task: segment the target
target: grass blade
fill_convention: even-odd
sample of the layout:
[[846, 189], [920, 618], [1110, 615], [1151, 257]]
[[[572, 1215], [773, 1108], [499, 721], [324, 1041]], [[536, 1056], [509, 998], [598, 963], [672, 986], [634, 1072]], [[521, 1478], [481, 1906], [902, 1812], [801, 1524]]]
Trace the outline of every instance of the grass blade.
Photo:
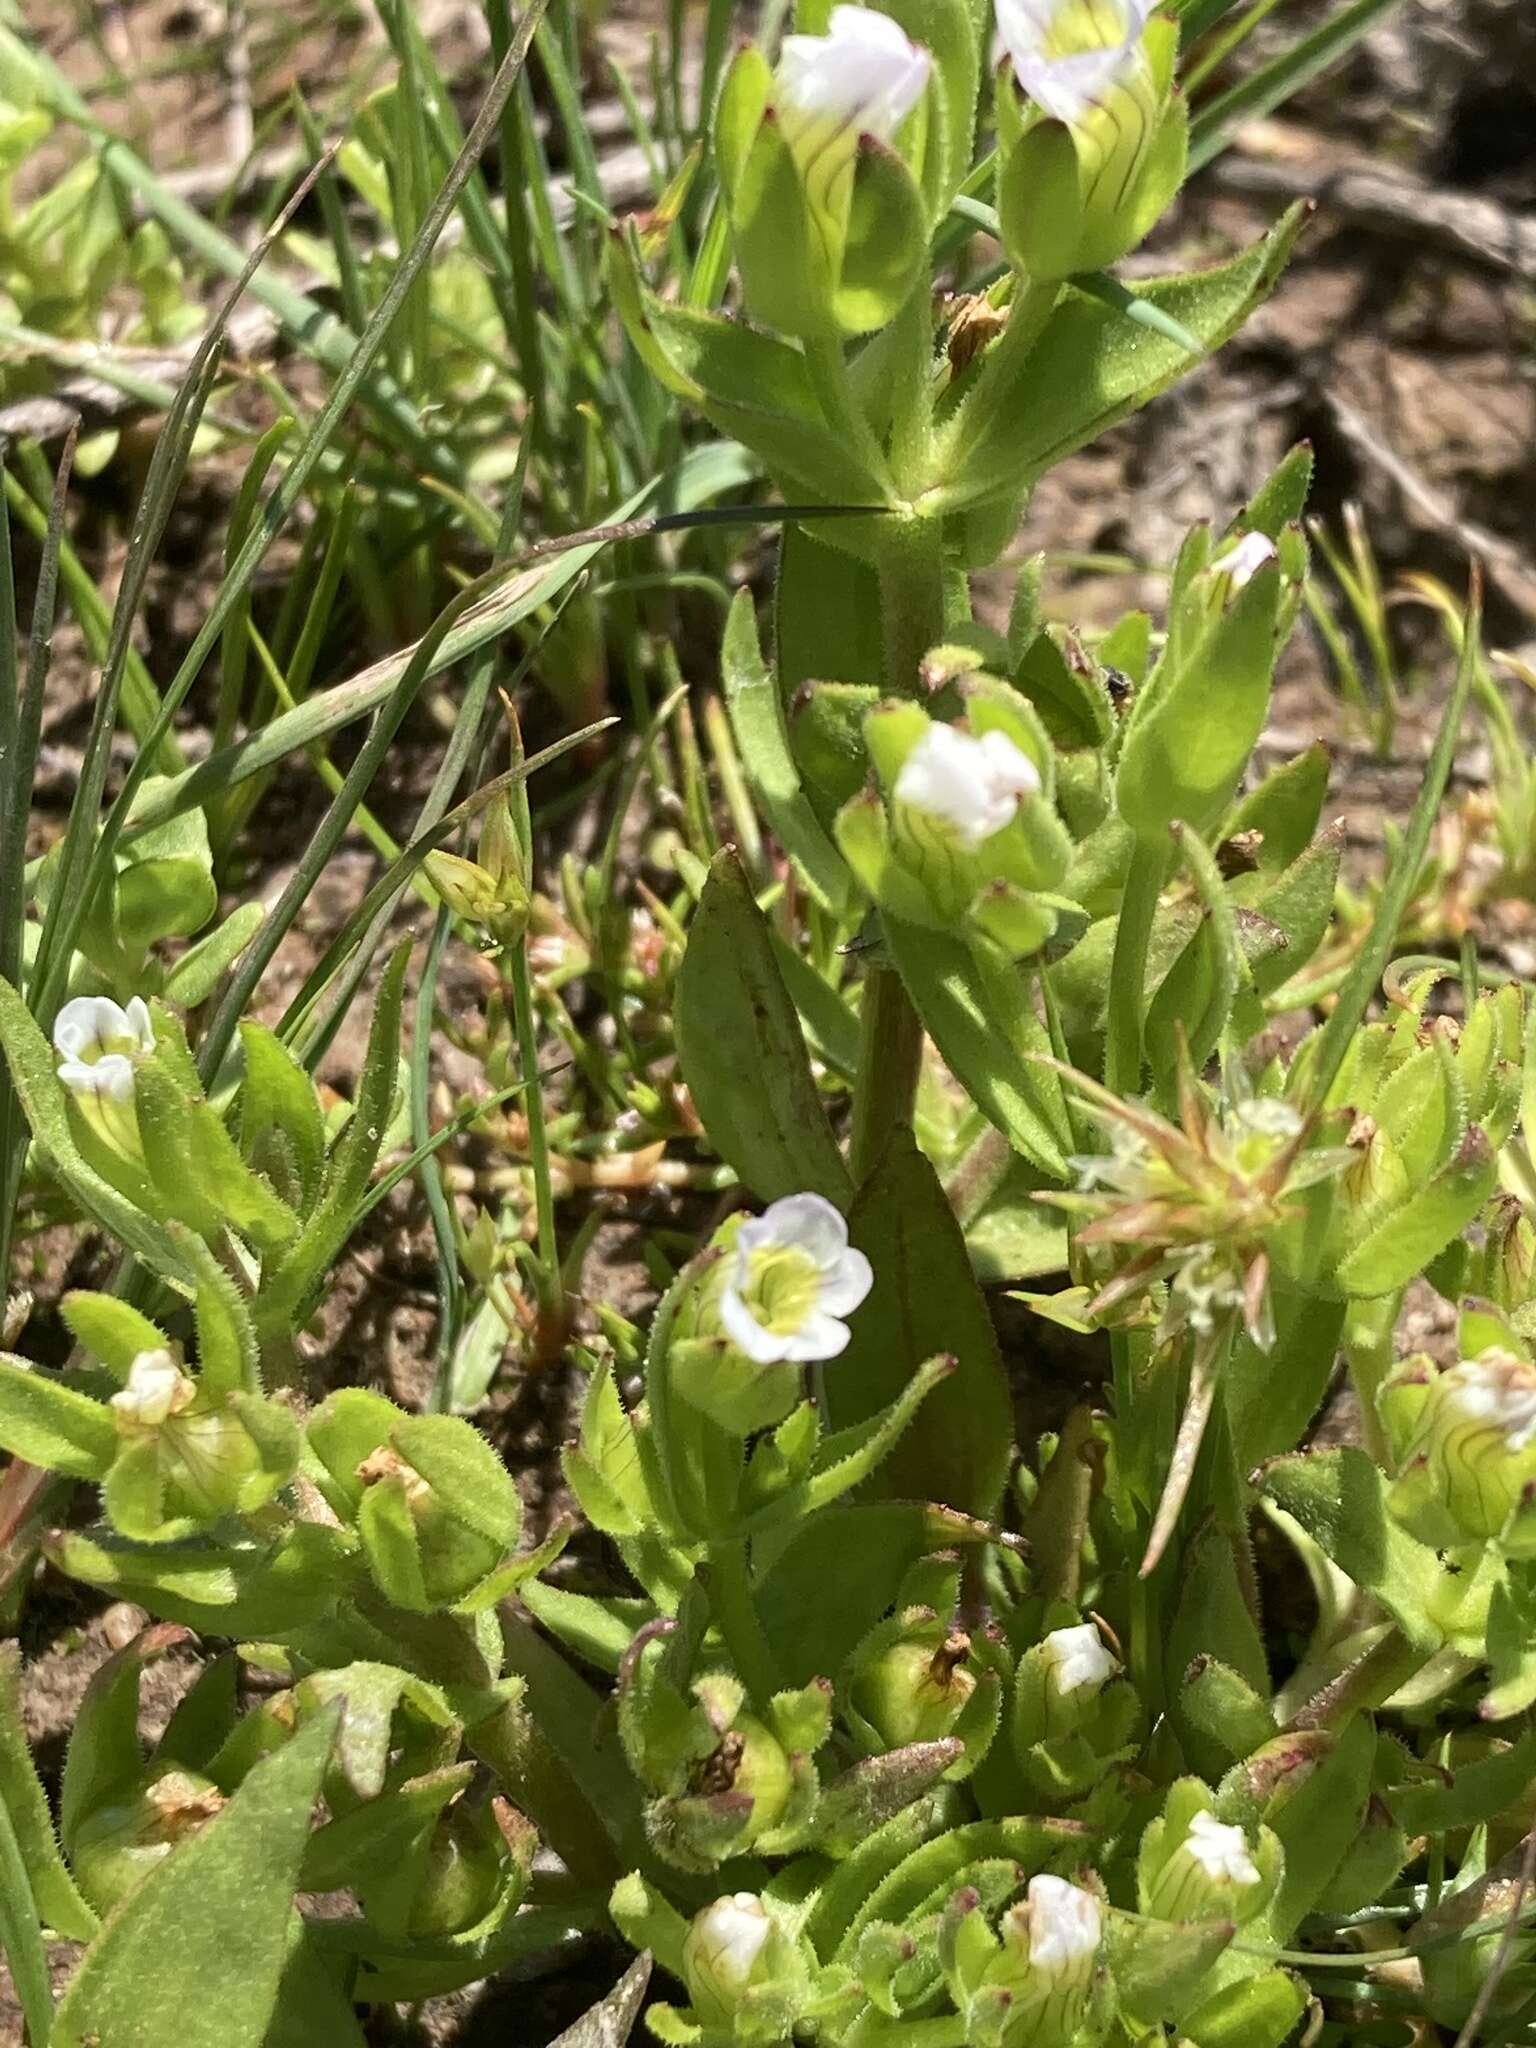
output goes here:
[[1337, 14], [1198, 110], [1191, 125], [1189, 168], [1192, 174], [1228, 147], [1241, 123], [1267, 115], [1323, 72], [1336, 65], [1342, 56], [1400, 4], [1400, 0], [1351, 0]]
[[1352, 1039], [1378, 989], [1395, 944], [1401, 919], [1418, 881], [1434, 822], [1450, 775], [1463, 717], [1481, 656], [1481, 574], [1474, 563], [1463, 642], [1454, 684], [1399, 852], [1391, 868], [1369, 935], [1354, 963], [1324, 1029], [1310, 1077], [1313, 1103], [1323, 1102], [1347, 1055]]

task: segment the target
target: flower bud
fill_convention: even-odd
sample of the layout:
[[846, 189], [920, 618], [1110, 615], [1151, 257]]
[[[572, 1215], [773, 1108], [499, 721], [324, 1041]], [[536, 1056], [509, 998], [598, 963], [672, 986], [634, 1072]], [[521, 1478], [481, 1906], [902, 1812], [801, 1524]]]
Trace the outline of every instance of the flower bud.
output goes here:
[[169, 1769], [152, 1778], [128, 1798], [105, 1805], [83, 1820], [71, 1846], [71, 1861], [76, 1876], [89, 1899], [103, 1912], [118, 1902], [185, 1837], [198, 1831], [224, 1804], [223, 1795], [210, 1779], [188, 1771]]
[[80, 997], [65, 1004], [54, 1021], [53, 1041], [60, 1058], [57, 1073], [79, 1114], [103, 1143], [128, 1161], [142, 1163], [142, 1149], [135, 1106], [135, 1063], [153, 1050], [155, 1042], [150, 1016], [142, 999], [134, 996], [124, 1008], [106, 997]]
[[1274, 1890], [1280, 1859], [1279, 1843], [1268, 1829], [1260, 1829], [1256, 1849], [1241, 1826], [1221, 1822], [1211, 1809], [1209, 1791], [1197, 1780], [1182, 1780], [1170, 1790], [1164, 1814], [1150, 1823], [1144, 1835], [1138, 1861], [1138, 1885], [1141, 1910], [1159, 1919], [1176, 1922], [1223, 1919], [1241, 1924], [1261, 1909]]
[[918, 705], [907, 701], [878, 705], [865, 717], [865, 739], [885, 801], [866, 791], [848, 801], [835, 822], [839, 845], [861, 883], [880, 906], [905, 921], [947, 931], [969, 924], [984, 932], [1012, 957], [1038, 949], [1056, 927], [1056, 904], [1042, 893], [1056, 889], [1066, 871], [1072, 846], [1050, 797], [1050, 749], [1026, 701], [1009, 687], [980, 676], [969, 679], [966, 726], [935, 721]]
[[1000, 2037], [1005, 2048], [1063, 2048], [1076, 2036], [1086, 2017], [1093, 1988], [1096, 1958], [1104, 1925], [1099, 1901], [1092, 1893], [1060, 1877], [1044, 1873], [1030, 1878], [1025, 1903], [1008, 1909], [998, 1929], [1001, 1946], [982, 1974], [985, 1989], [1007, 1993], [1007, 2017]]
[[291, 1473], [297, 1435], [287, 1414], [257, 1396], [211, 1394], [185, 1372], [170, 1349], [141, 1352], [131, 1362], [124, 1386], [112, 1395], [109, 1406], [122, 1447], [107, 1482], [105, 1499], [110, 1519], [126, 1535], [155, 1541], [166, 1520], [185, 1518], [206, 1523], [232, 1511], [251, 1508], [272, 1495]]
[[718, 1898], [694, 1916], [684, 1940], [682, 1958], [684, 1978], [695, 2013], [706, 2025], [729, 2026], [749, 1991], [772, 1984], [798, 1988], [804, 1982], [804, 1965], [792, 1941], [776, 1923], [762, 1900], [751, 1892], [740, 1892]]
[[1048, 281], [1107, 266], [1142, 239], [1175, 194], [1184, 169], [1186, 134], [1182, 105], [1171, 96], [1172, 40], [1148, 29], [1154, 0], [997, 0], [998, 32], [1013, 78], [999, 81], [998, 120], [1002, 165], [997, 193], [1004, 240], [1011, 258], [1031, 279]]
[[891, 18], [872, 6], [834, 6], [825, 36], [793, 34], [785, 38], [776, 74], [757, 50], [743, 50], [728, 74], [718, 104], [715, 141], [746, 298], [754, 317], [786, 334], [809, 339], [867, 332], [886, 323], [904, 300], [926, 255], [926, 210], [912, 171], [892, 144], [927, 89], [931, 59]]
[[897, 1641], [877, 1654], [852, 1688], [852, 1702], [888, 1748], [901, 1748], [910, 1744], [937, 1741], [951, 1734], [976, 1688], [977, 1678], [969, 1667], [970, 1638], [959, 1630], [944, 1631], [937, 1621], [929, 1628]]
[[492, 1911], [513, 1871], [507, 1844], [490, 1808], [473, 1809], [458, 1801], [441, 1816], [432, 1834], [424, 1860], [422, 1876], [409, 1916], [409, 1933], [424, 1940], [449, 1938], [477, 1924]]
[[526, 860], [504, 795], [491, 802], [483, 815], [475, 860], [437, 849], [427, 855], [424, 864], [429, 880], [456, 914], [479, 927], [499, 946], [515, 943], [525, 932], [530, 915], [530, 894]]
[[1015, 1678], [1014, 1733], [1016, 1743], [1027, 1746], [1077, 1732], [1087, 1723], [1104, 1688], [1122, 1669], [1091, 1623], [1055, 1629], [1021, 1657]]
[[194, 1381], [184, 1374], [169, 1349], [141, 1352], [132, 1359], [126, 1385], [110, 1398], [114, 1421], [121, 1435], [135, 1435], [156, 1429], [188, 1408], [197, 1393]]
[[1440, 1373], [1429, 1386], [1419, 1411], [1418, 1431], [1393, 1494], [1393, 1509], [1408, 1520], [1419, 1505], [1433, 1503], [1446, 1517], [1446, 1532], [1437, 1540], [1477, 1542], [1517, 1537], [1516, 1524], [1536, 1487], [1536, 1366], [1507, 1349], [1491, 1348]]

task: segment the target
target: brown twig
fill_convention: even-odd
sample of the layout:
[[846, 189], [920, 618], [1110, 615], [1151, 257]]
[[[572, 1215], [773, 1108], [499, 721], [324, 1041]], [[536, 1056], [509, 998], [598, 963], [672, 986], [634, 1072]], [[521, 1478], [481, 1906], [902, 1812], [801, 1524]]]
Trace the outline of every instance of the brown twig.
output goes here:
[[1536, 1878], [1536, 1827], [1525, 1838], [1521, 1869], [1500, 1942], [1491, 1966], [1465, 2023], [1455, 2040], [1454, 2048], [1473, 2048], [1481, 2028], [1491, 2009], [1500, 1984], [1511, 1963], [1525, 1900]]

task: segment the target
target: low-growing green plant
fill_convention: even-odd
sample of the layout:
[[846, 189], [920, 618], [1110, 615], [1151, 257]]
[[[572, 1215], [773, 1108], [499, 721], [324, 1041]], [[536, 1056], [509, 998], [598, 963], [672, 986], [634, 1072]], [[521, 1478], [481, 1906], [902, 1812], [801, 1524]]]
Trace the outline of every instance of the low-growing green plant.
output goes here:
[[[64, 1295], [67, 1365], [0, 1359], [3, 1540], [14, 1587], [35, 1558], [154, 1617], [91, 1681], [52, 1803], [24, 1741], [15, 1654], [0, 1667], [0, 1930], [34, 2045], [362, 2043], [362, 2013], [542, 1966], [615, 1929], [669, 1980], [643, 2022], [663, 2042], [868, 2048], [1199, 2048], [1531, 2038], [1536, 1669], [1536, 1016], [1526, 986], [1476, 959], [1402, 954], [1467, 703], [1491, 691], [1474, 591], [1424, 788], [1368, 911], [1341, 897], [1321, 747], [1254, 775], [1277, 659], [1308, 604], [1306, 448], [1178, 550], [1165, 604], [1092, 636], [1045, 618], [1034, 564], [997, 625], [975, 614], [971, 574], [1002, 552], [1039, 477], [1229, 336], [1279, 275], [1298, 217], [1216, 270], [1126, 286], [1112, 275], [1224, 131], [1384, 10], [1366, 5], [1188, 113], [1226, 8], [999, 0], [997, 50], [965, 0], [892, 0], [886, 9], [805, 4], [778, 49], [743, 47], [713, 97], [698, 245], [680, 276], [694, 190], [608, 236], [627, 387], [732, 439], [681, 458], [661, 493], [675, 526], [761, 468], [786, 500], [769, 647], [747, 588], [725, 619], [718, 701], [669, 696], [634, 736], [598, 855], [541, 874], [526, 785], [559, 746], [486, 780], [492, 637], [557, 605], [621, 523], [518, 563], [521, 462], [491, 571], [401, 655], [259, 722], [234, 709], [209, 761], [151, 779], [149, 752], [222, 635], [226, 708], [243, 705], [251, 575], [380, 359], [419, 380], [434, 220], [352, 309], [362, 337], [317, 421], [259, 449], [219, 594], [102, 824], [107, 758], [137, 592], [212, 372], [197, 364], [145, 492], [76, 811], [42, 863], [1, 829], [2, 1171], [36, 1214], [86, 1219], [124, 1259], [115, 1281]], [[420, 1176], [444, 1279], [432, 1408], [310, 1377], [308, 1329], [380, 1189]], [[260, 978], [430, 675], [470, 661], [458, 726], [421, 817], [275, 1027], [253, 1015]], [[375, 721], [271, 914], [211, 921], [250, 789], [285, 756], [368, 712]], [[674, 1185], [744, 1198], [647, 1249], [660, 1296], [648, 1318], [580, 1297], [591, 1219], [561, 1238], [560, 1196], [667, 1165]], [[590, 1540], [559, 1519], [527, 1545], [514, 1477], [472, 1419], [514, 1333], [523, 1365], [585, 1377], [562, 1475]], [[407, 1034], [408, 943], [387, 957], [351, 1101], [323, 1097], [313, 1074], [413, 885], [438, 917]], [[434, 975], [450, 932], [483, 951], [486, 1001], [451, 1033], [484, 1073], [432, 1130]], [[3, 741], [30, 777], [64, 510], [59, 486], [26, 677], [9, 676]], [[195, 1637], [217, 1647], [148, 1754], [137, 1731], [144, 1668]], [[1430, 1293], [1454, 1307], [1454, 1337], [1432, 1357], [1397, 1342], [1404, 1303]], [[625, 832], [642, 775], [658, 790], [650, 878], [627, 887]], [[587, 2039], [619, 2039], [635, 2019], [644, 1967], [591, 2016]], [[55, 2004], [45, 1932], [86, 1945]], [[988, 1282], [1009, 1285], [1026, 1335], [1003, 1348]], [[985, 279], [958, 252], [981, 231], [1002, 256]], [[95, 1520], [57, 1512], [70, 1481], [95, 1489]], [[495, 101], [450, 175], [466, 191]], [[550, 75], [569, 104], [568, 36]]]

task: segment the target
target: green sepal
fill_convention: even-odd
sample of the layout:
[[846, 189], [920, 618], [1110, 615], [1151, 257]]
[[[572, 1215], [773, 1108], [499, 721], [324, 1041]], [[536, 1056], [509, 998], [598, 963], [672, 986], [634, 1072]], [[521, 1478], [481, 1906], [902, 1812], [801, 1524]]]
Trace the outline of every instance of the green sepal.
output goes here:
[[859, 140], [843, 262], [832, 295], [833, 316], [841, 333], [856, 335], [873, 332], [894, 320], [912, 291], [927, 252], [927, 231], [923, 199], [902, 156], [868, 135]]
[[1276, 1967], [1234, 1983], [1204, 2002], [1183, 2020], [1182, 2033], [1195, 2048], [1282, 2048], [1305, 2010], [1308, 1996], [1299, 1980]]

